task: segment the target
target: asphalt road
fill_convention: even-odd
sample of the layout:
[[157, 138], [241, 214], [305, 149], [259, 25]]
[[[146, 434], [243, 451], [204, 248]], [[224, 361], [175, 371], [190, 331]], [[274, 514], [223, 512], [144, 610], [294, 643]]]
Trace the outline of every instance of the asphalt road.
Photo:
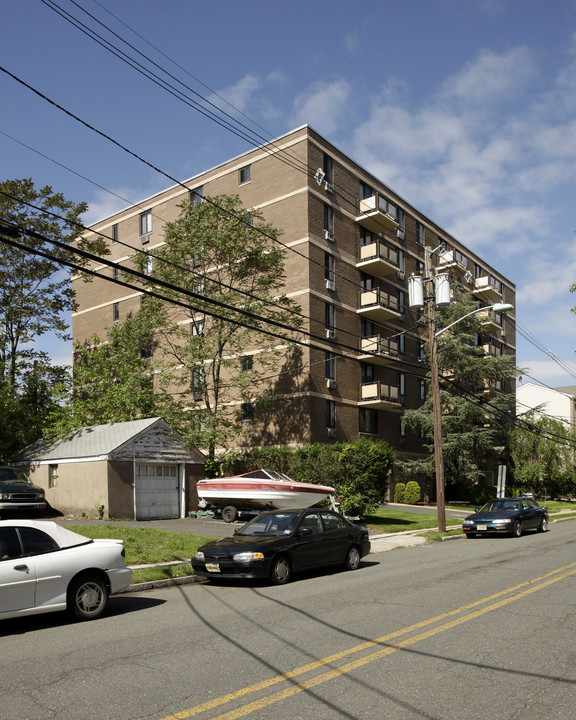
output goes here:
[[112, 597], [109, 613], [98, 621], [82, 624], [70, 623], [62, 613], [0, 623], [1, 720], [158, 720], [193, 717], [202, 720], [231, 720], [244, 717], [261, 720], [381, 720], [489, 718], [510, 720], [522, 717], [572, 720], [576, 680], [575, 615], [576, 561], [574, 554], [575, 522], [555, 523], [549, 533], [510, 538], [466, 539], [371, 555], [358, 571], [317, 573], [303, 576], [280, 588], [263, 584], [196, 584]]

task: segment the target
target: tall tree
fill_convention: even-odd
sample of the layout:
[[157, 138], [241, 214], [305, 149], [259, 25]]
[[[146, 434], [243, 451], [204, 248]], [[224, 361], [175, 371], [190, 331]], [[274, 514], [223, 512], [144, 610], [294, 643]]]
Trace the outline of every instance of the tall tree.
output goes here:
[[[514, 421], [515, 400], [512, 384], [517, 372], [509, 357], [492, 353], [484, 317], [472, 315], [438, 337], [438, 359], [441, 384], [440, 401], [442, 412], [442, 442], [447, 496], [462, 493], [468, 487], [481, 483], [486, 477], [494, 476], [497, 465], [506, 461], [507, 438]], [[427, 458], [404, 462], [404, 470], [410, 473], [418, 473], [428, 478], [435, 476], [434, 459], [432, 393], [428, 392], [422, 407], [405, 411], [404, 418], [407, 426], [424, 434], [431, 441], [426, 444], [430, 454]], [[446, 309], [437, 311], [437, 328], [441, 329], [475, 309], [475, 302], [468, 294], [459, 294]]]
[[[79, 222], [88, 205], [69, 201], [50, 187], [36, 188], [31, 179], [5, 180], [0, 185], [0, 334], [0, 375], [2, 414], [6, 416], [13, 412], [11, 425], [5, 440], [6, 453], [17, 450], [19, 445], [33, 440], [43, 431], [38, 422], [40, 417], [47, 419], [47, 415], [27, 412], [33, 397], [42, 395], [49, 408], [47, 393], [61, 387], [63, 368], [52, 368], [48, 353], [43, 349], [42, 339], [50, 333], [64, 339], [69, 337], [68, 315], [75, 305], [68, 272], [63, 270], [62, 261], [72, 256], [71, 242], [76, 241], [91, 251], [106, 252], [106, 244], [99, 239], [90, 243], [78, 240], [80, 229]], [[25, 245], [28, 249], [15, 247], [9, 243], [10, 239]], [[56, 247], [51, 241], [60, 241], [65, 247]], [[42, 256], [42, 251], [51, 257]]]

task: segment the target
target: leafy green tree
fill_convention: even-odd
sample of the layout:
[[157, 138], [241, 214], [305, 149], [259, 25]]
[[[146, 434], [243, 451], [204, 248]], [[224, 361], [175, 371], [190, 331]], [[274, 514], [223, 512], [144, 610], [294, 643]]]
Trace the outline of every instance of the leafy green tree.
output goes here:
[[[440, 398], [442, 413], [442, 437], [445, 479], [447, 496], [465, 496], [468, 489], [493, 477], [498, 464], [506, 462], [507, 439], [514, 422], [515, 396], [510, 390], [517, 371], [509, 357], [485, 351], [489, 339], [481, 317], [476, 314], [459, 322], [454, 328], [438, 337], [438, 356], [441, 385]], [[432, 395], [430, 391], [421, 407], [405, 411], [404, 417], [407, 427], [423, 432], [430, 440], [426, 443], [429, 453], [428, 457], [404, 462], [403, 468], [405, 475], [416, 475], [431, 479], [435, 473], [434, 459]], [[468, 294], [461, 294], [445, 309], [437, 312], [437, 328], [441, 329], [475, 309], [475, 304]]]
[[[4, 462], [25, 445], [35, 440], [41, 435], [59, 404], [64, 387], [69, 384], [65, 368], [52, 366], [47, 352], [43, 348], [42, 339], [49, 334], [68, 340], [68, 314], [74, 307], [74, 297], [68, 272], [62, 271], [62, 261], [73, 256], [70, 246], [74, 242], [86, 249], [102, 253], [106, 252], [106, 245], [100, 239], [89, 243], [79, 239], [80, 229], [78, 224], [88, 205], [69, 201], [48, 186], [37, 189], [31, 179], [5, 180], [0, 183], [0, 337], [0, 414], [2, 421], [0, 444]], [[25, 245], [30, 249], [21, 249], [10, 244], [9, 239]], [[65, 247], [58, 248], [51, 241], [60, 241]], [[82, 265], [84, 261], [74, 258], [77, 264]]]
[[575, 465], [576, 445], [576, 434], [574, 430], [567, 428], [565, 424], [553, 418], [538, 416], [538, 411], [534, 410], [522, 417], [526, 422], [519, 423], [512, 432], [510, 441], [511, 455], [513, 463], [513, 486], [520, 489], [531, 490], [541, 497], [550, 497], [555, 499], [576, 497], [576, 469]]
[[[244, 209], [237, 197], [220, 196], [198, 203], [184, 202], [178, 218], [164, 227], [165, 245], [153, 251], [153, 257], [138, 256], [135, 263], [150, 274], [144, 286], [154, 288], [158, 279], [174, 288], [161, 287], [166, 302], [145, 307], [155, 328], [154, 341], [157, 349], [151, 364], [167, 389], [170, 385], [181, 410], [177, 429], [190, 443], [208, 449], [209, 462], [214, 460], [216, 448], [225, 446], [229, 437], [250, 433], [253, 415], [257, 421], [258, 407], [265, 407], [272, 398], [265, 380], [277, 367], [280, 357], [277, 345], [286, 343], [257, 331], [275, 329], [260, 317], [291, 325], [298, 326], [297, 306], [283, 294], [285, 251], [272, 241], [280, 232], [265, 222], [258, 210]], [[191, 298], [180, 293], [180, 288], [196, 295]], [[239, 314], [238, 307], [250, 315]]]

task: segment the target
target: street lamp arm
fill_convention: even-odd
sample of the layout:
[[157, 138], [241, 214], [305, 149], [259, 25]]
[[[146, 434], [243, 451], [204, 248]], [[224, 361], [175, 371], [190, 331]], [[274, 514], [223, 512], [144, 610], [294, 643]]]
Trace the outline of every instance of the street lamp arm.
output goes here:
[[500, 313], [507, 312], [514, 309], [511, 304], [503, 303], [497, 303], [489, 307], [485, 307], [477, 308], [456, 320], [440, 330], [435, 333], [436, 338], [441, 334], [463, 320], [473, 315], [483, 311], [490, 310], [494, 312]]

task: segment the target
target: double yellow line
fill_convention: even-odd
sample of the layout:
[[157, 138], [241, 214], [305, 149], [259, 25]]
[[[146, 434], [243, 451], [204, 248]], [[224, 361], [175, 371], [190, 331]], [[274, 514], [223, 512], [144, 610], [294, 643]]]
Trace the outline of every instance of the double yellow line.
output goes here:
[[[166, 717], [161, 720], [184, 720], [233, 701], [237, 701], [251, 694], [266, 690], [276, 685], [327, 666], [344, 658], [384, 644], [386, 646], [342, 665], [300, 682], [292, 683], [285, 689], [261, 698], [218, 716], [212, 720], [235, 720], [268, 706], [345, 674], [393, 653], [498, 609], [560, 581], [576, 573], [576, 562], [575, 562], [471, 603], [386, 635], [355, 646], [279, 675]], [[432, 625], [436, 626], [392, 644], [390, 642], [408, 634], [416, 632]], [[441, 622], [452, 618], [447, 622]]]

